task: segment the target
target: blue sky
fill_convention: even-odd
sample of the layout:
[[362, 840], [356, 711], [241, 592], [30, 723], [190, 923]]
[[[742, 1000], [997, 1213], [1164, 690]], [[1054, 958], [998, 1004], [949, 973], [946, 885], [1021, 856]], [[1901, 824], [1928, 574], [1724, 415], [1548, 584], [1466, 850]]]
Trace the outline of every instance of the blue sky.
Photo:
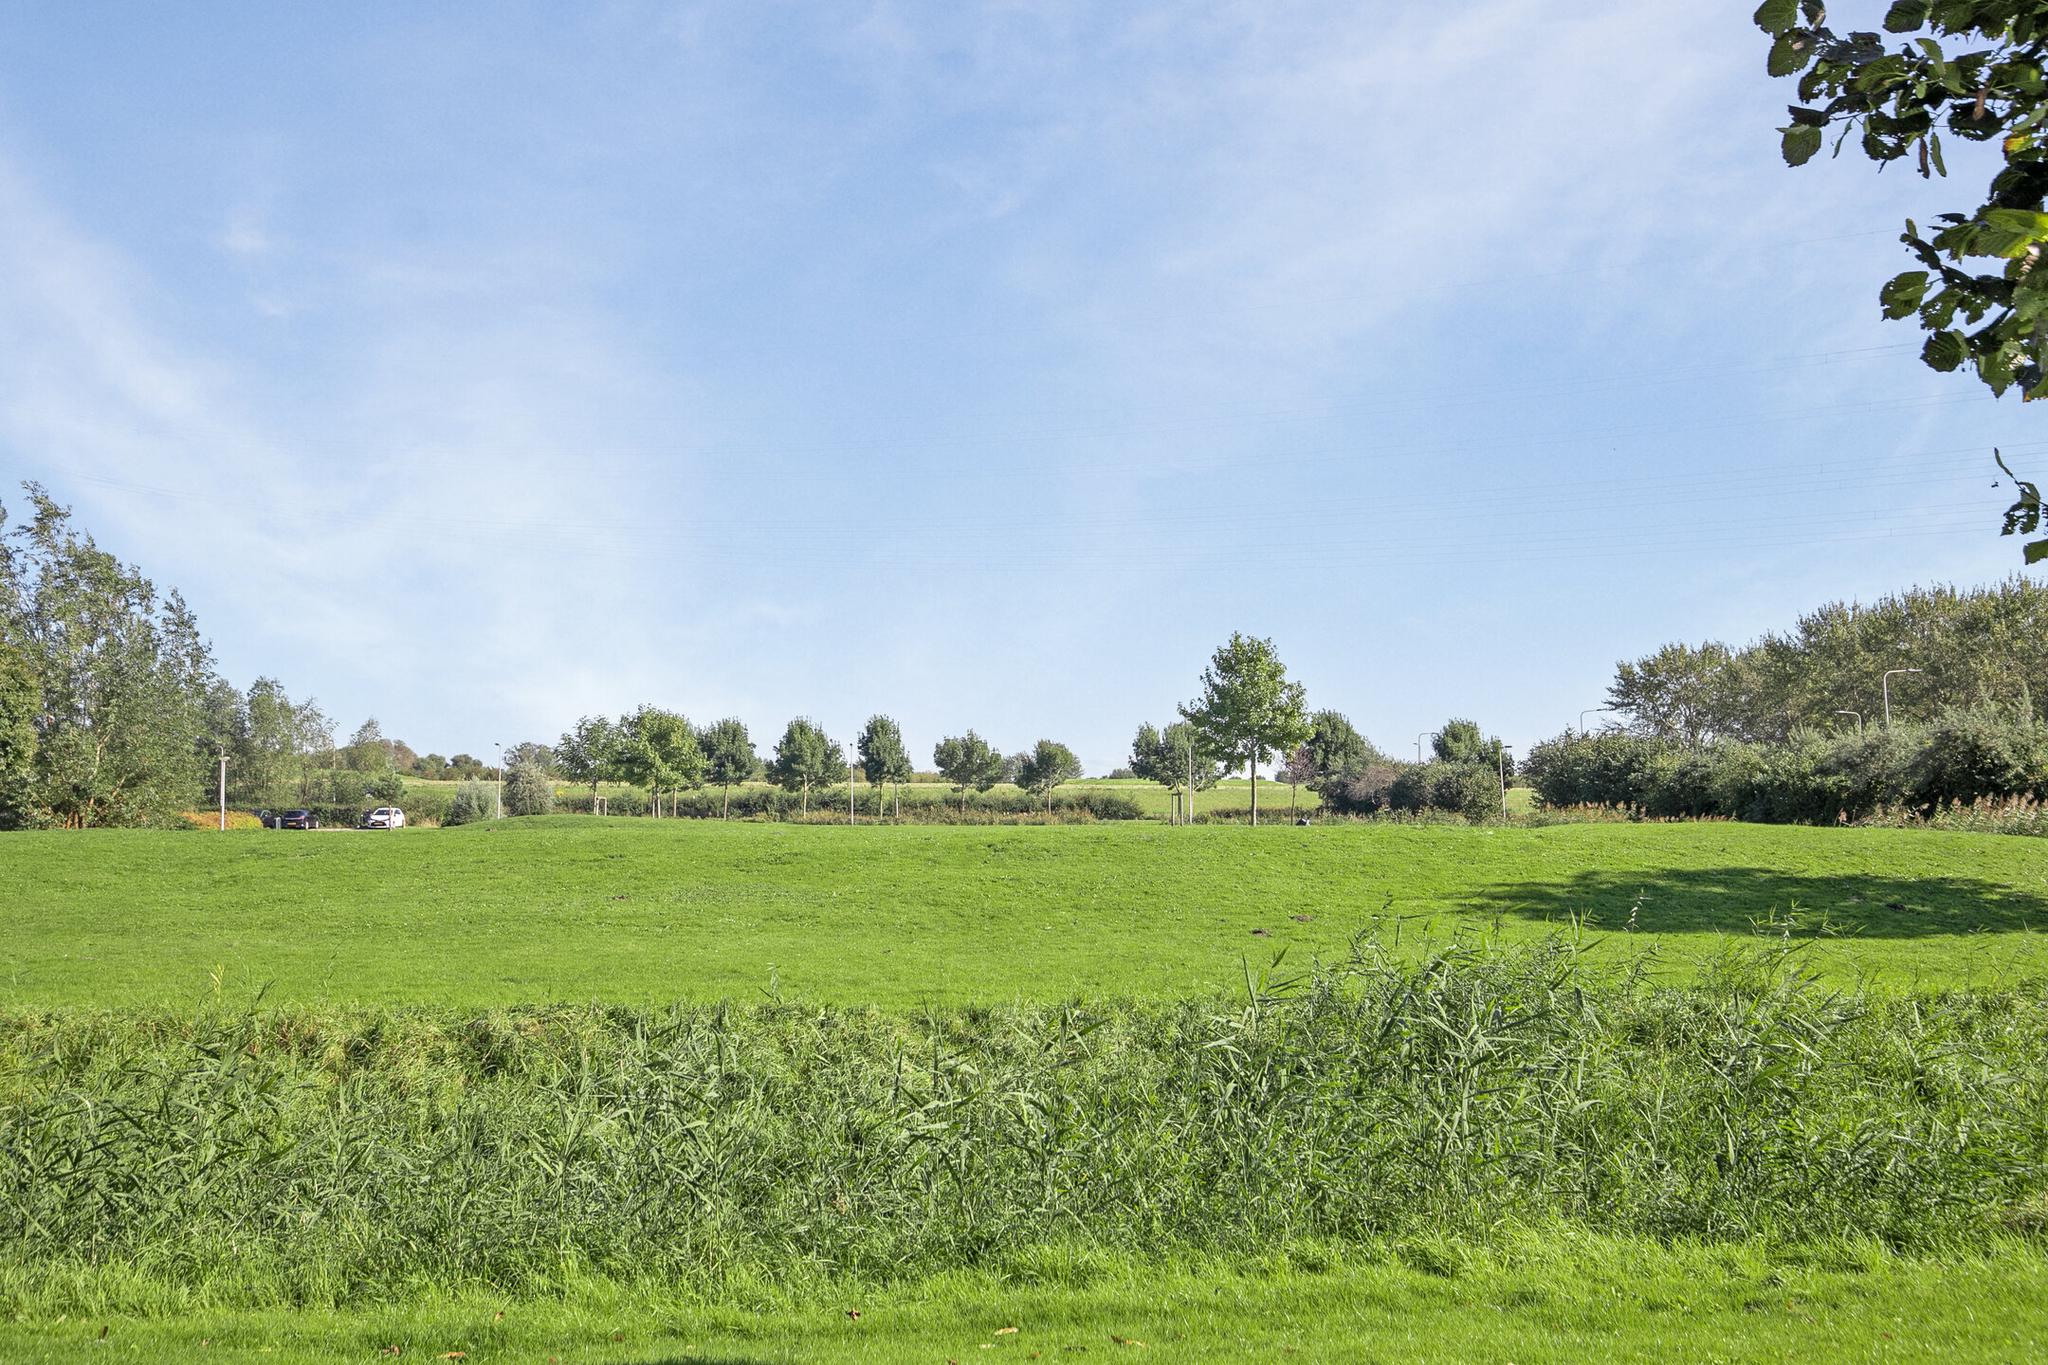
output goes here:
[[1786, 171], [1775, 150], [1789, 85], [1768, 79], [1747, 4], [834, 4], [361, 5], [325, 8], [71, 3], [0, 9], [0, 478], [43, 480], [108, 545], [193, 601], [230, 677], [278, 676], [351, 728], [368, 713], [421, 750], [485, 752], [642, 702], [746, 719], [764, 746], [799, 712], [844, 738], [873, 710], [896, 714], [921, 762], [939, 735], [972, 726], [1008, 750], [1061, 738], [1096, 772], [1120, 761], [1137, 722], [1167, 719], [1230, 630], [1272, 637], [1314, 704], [1339, 707], [1392, 752], [1457, 713], [1526, 746], [1599, 703], [1614, 662], [1675, 638], [1749, 639], [1826, 600], [2012, 572], [1988, 447], [2048, 467], [2038, 416], [1918, 365], [1918, 331], [1878, 318], [1876, 287], [1903, 264], [1898, 220], [1976, 202], [1983, 168], [1952, 152], [1949, 185], [1846, 159]]

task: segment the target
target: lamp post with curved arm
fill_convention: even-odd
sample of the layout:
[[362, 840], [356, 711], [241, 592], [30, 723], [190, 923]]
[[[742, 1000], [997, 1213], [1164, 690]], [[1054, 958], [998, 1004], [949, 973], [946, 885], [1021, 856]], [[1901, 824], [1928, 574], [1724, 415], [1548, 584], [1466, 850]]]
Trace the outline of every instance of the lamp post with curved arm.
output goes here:
[[1921, 674], [1924, 670], [1916, 668], [1901, 668], [1884, 671], [1881, 680], [1883, 699], [1885, 728], [1889, 730], [1891, 722], [1888, 686], [1890, 676], [1905, 674]]
[[1833, 714], [1853, 716], [1857, 722], [1857, 732], [1860, 737], [1863, 732], [1863, 717], [1861, 712], [1845, 709], [1838, 709]]

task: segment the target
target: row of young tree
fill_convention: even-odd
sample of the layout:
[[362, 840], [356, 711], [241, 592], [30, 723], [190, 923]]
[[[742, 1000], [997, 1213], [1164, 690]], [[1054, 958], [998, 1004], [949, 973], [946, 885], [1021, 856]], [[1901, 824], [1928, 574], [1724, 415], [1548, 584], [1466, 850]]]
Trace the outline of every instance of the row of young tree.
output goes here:
[[[731, 716], [699, 728], [676, 712], [644, 705], [623, 717], [584, 716], [550, 748], [529, 747], [509, 756], [509, 773], [545, 768], [589, 789], [595, 806], [604, 783], [627, 783], [649, 791], [650, 813], [659, 815], [665, 795], [672, 810], [682, 792], [708, 786], [721, 789], [720, 815], [729, 813], [732, 787], [762, 777], [800, 798], [800, 811], [807, 814], [813, 793], [858, 775], [880, 794], [886, 787], [900, 815], [900, 787], [916, 775], [898, 723], [885, 713], [871, 716], [853, 742], [852, 756], [808, 716], [790, 720], [764, 763], [744, 721]], [[1068, 746], [1045, 738], [1012, 761], [970, 729], [962, 735], [945, 737], [934, 747], [933, 760], [939, 774], [959, 791], [964, 810], [968, 794], [1010, 780], [1043, 800], [1049, 812], [1054, 789], [1083, 775], [1080, 761]]]

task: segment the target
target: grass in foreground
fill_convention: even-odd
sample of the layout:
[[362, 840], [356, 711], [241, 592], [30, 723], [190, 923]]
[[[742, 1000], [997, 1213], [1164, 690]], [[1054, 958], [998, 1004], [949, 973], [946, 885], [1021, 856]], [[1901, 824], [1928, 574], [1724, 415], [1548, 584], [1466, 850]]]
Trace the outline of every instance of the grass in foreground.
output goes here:
[[1757, 927], [1813, 943], [1812, 961], [1841, 980], [1872, 973], [1883, 988], [1991, 982], [2048, 970], [2048, 841], [1934, 832], [1737, 825], [1571, 825], [1537, 829], [1438, 827], [828, 827], [559, 817], [396, 833], [57, 831], [0, 836], [0, 985], [14, 1006], [189, 1004], [215, 991], [291, 1003], [406, 1002], [462, 1007], [569, 1000], [758, 999], [771, 990], [793, 999], [887, 1005], [1112, 998], [1179, 998], [1222, 990], [1284, 949], [1293, 964], [1343, 955], [1350, 936], [1379, 916], [1406, 916], [1408, 937], [1497, 922], [1503, 939], [1545, 934], [1575, 918], [1666, 956], [1676, 970]]
[[967, 1269], [1032, 1280], [1070, 1256], [1251, 1257], [1308, 1243], [1358, 1247], [1453, 1235], [1475, 1238], [1514, 1220], [1577, 1224], [1614, 1236], [1777, 1245], [1864, 1238], [1923, 1253], [2048, 1233], [2048, 1022], [2042, 986], [1909, 998], [1853, 996], [1816, 985], [1784, 954], [1737, 956], [1705, 984], [1679, 989], [1590, 977], [1566, 941], [1515, 948], [1457, 947], [1415, 965], [1364, 948], [1342, 968], [1245, 997], [1118, 1008], [976, 1007], [908, 1013], [787, 1006], [567, 1007], [541, 1011], [0, 1015], [0, 1314], [177, 1303], [345, 1305], [411, 1285], [489, 1284], [508, 1294], [543, 1295], [569, 1271], [662, 1284], [909, 1279]]
[[342, 1311], [194, 1311], [170, 1317], [92, 1316], [0, 1322], [0, 1357], [21, 1363], [90, 1360], [263, 1362], [267, 1365], [378, 1359], [512, 1362], [718, 1363], [808, 1361], [907, 1362], [1129, 1359], [1152, 1361], [1306, 1360], [1573, 1363], [1589, 1359], [1721, 1361], [2023, 1361], [2048, 1354], [2048, 1257], [2016, 1244], [1976, 1258], [1914, 1259], [1849, 1245], [1800, 1263], [1737, 1248], [1683, 1248], [1571, 1235], [1560, 1228], [1506, 1256], [1448, 1245], [1405, 1258], [1333, 1263], [1311, 1272], [1284, 1262], [1249, 1271], [1102, 1274], [1083, 1284], [1024, 1286], [961, 1274], [880, 1291], [848, 1288], [705, 1302], [684, 1292], [648, 1293], [580, 1283], [558, 1298], [531, 1301], [479, 1295]]

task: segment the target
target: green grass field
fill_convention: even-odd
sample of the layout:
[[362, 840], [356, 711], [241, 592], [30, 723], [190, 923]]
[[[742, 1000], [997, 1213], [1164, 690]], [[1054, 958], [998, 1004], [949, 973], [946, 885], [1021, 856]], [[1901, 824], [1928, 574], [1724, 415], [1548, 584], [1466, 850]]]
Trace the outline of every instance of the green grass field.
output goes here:
[[570, 1000], [757, 999], [772, 989], [791, 999], [891, 1005], [1114, 997], [1173, 998], [1219, 992], [1285, 949], [1296, 963], [1342, 953], [1352, 933], [1397, 916], [1409, 941], [1495, 925], [1505, 938], [1548, 932], [1573, 920], [1666, 955], [1675, 971], [1729, 939], [1765, 932], [1812, 940], [1814, 961], [1841, 978], [1868, 974], [1884, 989], [1994, 981], [2042, 971], [2048, 910], [2048, 846], [2032, 840], [1931, 832], [1736, 825], [1566, 825], [1534, 829], [1351, 825], [1316, 827], [832, 827], [557, 817], [404, 832], [108, 832], [16, 834], [0, 842], [0, 980], [17, 1006], [180, 1004], [220, 991], [239, 999], [267, 986], [272, 1002], [489, 1004]]
[[[423, 1359], [644, 1362], [1120, 1358], [1180, 1360], [2031, 1359], [2048, 1344], [2048, 1057], [2041, 1032], [2048, 842], [1922, 831], [1699, 824], [1201, 826], [810, 826], [562, 817], [385, 833], [49, 832], [0, 840], [0, 1358], [267, 1361]], [[1408, 961], [1461, 939], [1493, 944], [1335, 996], [1253, 1004], [1246, 985], [1347, 956], [1360, 930]], [[1821, 982], [1792, 988], [1719, 973], [1727, 955], [1790, 948]], [[1563, 976], [1539, 941], [1563, 932], [1590, 946]]]
[[1895, 1258], [1865, 1246], [1794, 1264], [1735, 1248], [1689, 1248], [1565, 1235], [1538, 1251], [1504, 1257], [1473, 1254], [1342, 1264], [1307, 1273], [1277, 1257], [1272, 1268], [1106, 1274], [1082, 1286], [1026, 1286], [965, 1274], [891, 1288], [812, 1297], [773, 1293], [712, 1305], [680, 1295], [571, 1290], [565, 1298], [537, 1301], [487, 1295], [340, 1311], [234, 1311], [200, 1308], [168, 1318], [97, 1315], [0, 1323], [0, 1355], [11, 1362], [188, 1361], [281, 1365], [383, 1359], [491, 1362], [575, 1361], [624, 1365], [728, 1365], [796, 1361], [911, 1362], [1129, 1359], [1174, 1362], [1275, 1360], [1573, 1365], [1588, 1359], [1662, 1361], [2024, 1361], [2048, 1353], [2048, 1261], [2024, 1247], [1949, 1259]]

